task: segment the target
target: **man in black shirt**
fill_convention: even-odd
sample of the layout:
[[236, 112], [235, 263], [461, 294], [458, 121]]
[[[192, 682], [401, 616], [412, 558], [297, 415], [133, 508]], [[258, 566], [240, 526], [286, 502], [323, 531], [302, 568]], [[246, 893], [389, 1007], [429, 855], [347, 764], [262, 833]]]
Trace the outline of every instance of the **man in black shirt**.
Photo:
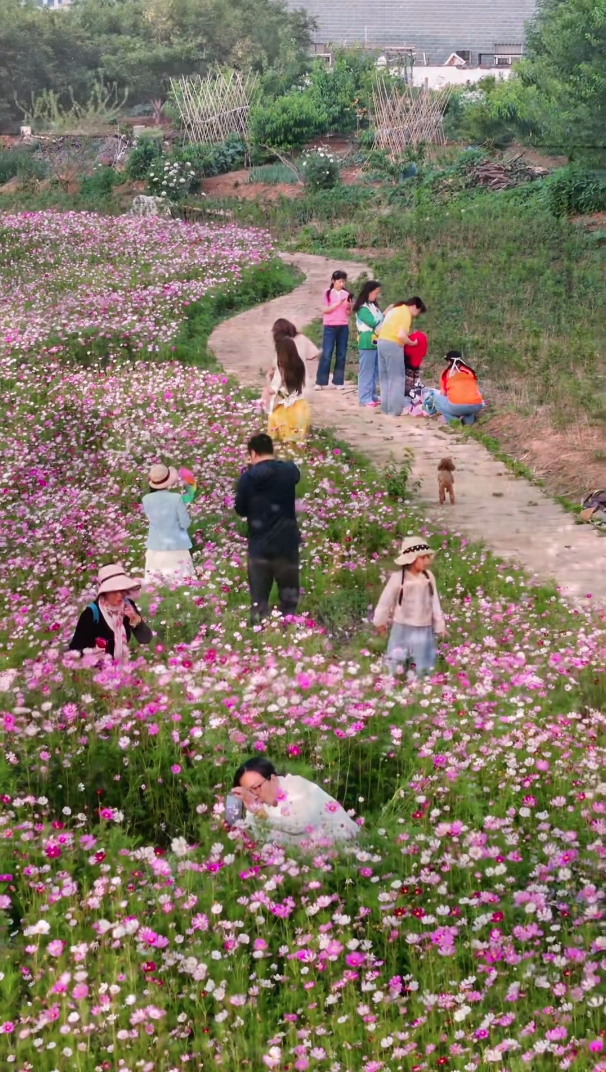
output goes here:
[[286, 615], [295, 614], [299, 598], [299, 554], [300, 534], [296, 520], [295, 503], [295, 488], [300, 478], [299, 470], [293, 462], [275, 460], [272, 437], [261, 432], [251, 438], [248, 444], [249, 465], [240, 476], [236, 490], [235, 511], [248, 522], [248, 576], [251, 599], [251, 619], [254, 624], [269, 614], [269, 599], [273, 583], [277, 582], [281, 614]]

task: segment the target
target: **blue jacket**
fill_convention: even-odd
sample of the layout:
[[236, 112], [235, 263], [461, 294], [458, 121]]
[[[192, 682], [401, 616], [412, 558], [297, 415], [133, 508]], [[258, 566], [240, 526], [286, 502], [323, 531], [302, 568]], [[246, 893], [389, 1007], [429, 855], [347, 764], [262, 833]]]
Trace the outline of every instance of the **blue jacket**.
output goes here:
[[165, 490], [150, 493], [144, 496], [142, 502], [144, 510], [149, 521], [149, 530], [146, 545], [147, 550], [162, 551], [189, 550], [192, 544], [187, 531], [191, 523], [190, 517], [179, 493]]

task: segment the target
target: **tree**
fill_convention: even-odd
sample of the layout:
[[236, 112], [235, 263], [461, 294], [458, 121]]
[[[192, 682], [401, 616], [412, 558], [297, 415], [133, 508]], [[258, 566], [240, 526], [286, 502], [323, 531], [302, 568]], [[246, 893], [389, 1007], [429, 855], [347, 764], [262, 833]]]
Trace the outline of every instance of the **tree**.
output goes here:
[[605, 159], [606, 151], [604, 133], [606, 126], [606, 0], [541, 0], [536, 15], [530, 27], [527, 42], [527, 58], [518, 66], [518, 72], [524, 86], [535, 90], [540, 107], [545, 143], [565, 151], [573, 158]]
[[78, 0], [62, 12], [39, 7], [34, 0], [2, 0], [2, 40], [0, 48], [0, 121], [18, 121], [19, 113], [14, 104], [15, 97], [30, 101], [31, 95], [53, 90], [65, 105], [71, 100], [70, 89], [78, 102], [86, 101], [95, 82], [115, 83], [120, 91], [128, 90], [130, 104], [144, 103], [165, 96], [170, 78], [184, 74], [205, 74], [216, 63], [262, 71], [279, 66], [284, 56], [302, 61], [308, 48], [312, 21], [302, 12], [288, 12], [283, 0], [114, 0]]

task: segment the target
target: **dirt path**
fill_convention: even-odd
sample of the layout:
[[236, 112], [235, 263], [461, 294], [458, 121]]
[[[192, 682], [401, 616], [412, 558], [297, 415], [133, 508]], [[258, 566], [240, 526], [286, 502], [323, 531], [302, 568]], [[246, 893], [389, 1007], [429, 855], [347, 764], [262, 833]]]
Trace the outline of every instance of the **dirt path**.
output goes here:
[[[543, 580], [555, 579], [564, 595], [585, 601], [588, 595], [606, 606], [606, 539], [589, 526], [582, 526], [538, 488], [523, 479], [512, 476], [482, 445], [461, 435], [452, 435], [442, 430], [432, 421], [412, 418], [388, 419], [378, 411], [359, 407], [354, 389], [339, 392], [328, 389], [313, 396], [313, 419], [381, 465], [402, 458], [407, 447], [414, 452], [413, 474], [433, 522], [482, 542], [502, 558], [514, 559]], [[284, 255], [284, 259], [302, 269], [307, 279], [291, 293], [222, 323], [211, 336], [210, 345], [223, 367], [246, 385], [262, 388], [263, 371], [272, 359], [270, 329], [277, 317], [285, 317], [301, 328], [317, 317], [320, 296], [335, 265], [330, 259], [306, 254]], [[457, 504], [441, 508], [437, 502], [437, 463], [447, 453], [455, 461]], [[351, 279], [366, 270], [366, 265], [347, 262]]]

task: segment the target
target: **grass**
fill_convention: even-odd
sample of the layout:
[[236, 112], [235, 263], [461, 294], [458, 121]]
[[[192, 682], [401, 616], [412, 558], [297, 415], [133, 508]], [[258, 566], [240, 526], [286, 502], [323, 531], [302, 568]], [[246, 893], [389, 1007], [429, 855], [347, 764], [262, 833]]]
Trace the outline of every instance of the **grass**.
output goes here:
[[286, 183], [293, 184], [299, 181], [292, 169], [280, 163], [262, 165], [250, 168], [248, 179], [249, 183], [259, 183], [277, 185]]

